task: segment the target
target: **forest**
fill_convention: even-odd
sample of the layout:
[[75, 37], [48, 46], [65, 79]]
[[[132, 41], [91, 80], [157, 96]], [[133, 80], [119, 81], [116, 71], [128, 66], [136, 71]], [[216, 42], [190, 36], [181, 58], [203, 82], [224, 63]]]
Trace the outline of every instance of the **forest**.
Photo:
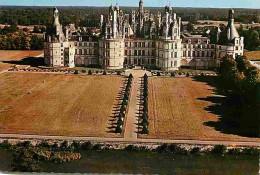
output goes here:
[[[2, 6], [0, 9], [0, 24], [6, 24], [29, 25], [46, 25], [51, 24], [52, 18], [52, 13], [53, 7], [14, 7]], [[62, 24], [66, 24], [73, 23], [77, 26], [94, 27], [98, 27], [99, 23], [99, 19], [101, 14], [108, 14], [108, 7], [58, 7], [60, 14], [60, 19]], [[228, 9], [206, 8], [185, 8], [173, 7], [173, 11], [180, 17], [185, 21], [189, 21], [195, 18], [202, 20], [227, 20], [228, 16]], [[258, 9], [235, 9], [235, 15], [236, 13], [235, 21], [244, 23], [259, 22], [260, 10]], [[132, 10], [137, 9], [137, 7], [120, 7], [124, 12], [130, 14]], [[144, 8], [154, 13], [158, 11], [163, 12], [165, 8]]]
[[[52, 13], [53, 7], [14, 7], [2, 6], [0, 9], [0, 24], [9, 24], [13, 26], [2, 29], [0, 29], [0, 49], [43, 49], [43, 40], [36, 35], [28, 35], [28, 32], [15, 30], [14, 29], [16, 25], [22, 25], [26, 26], [31, 25], [40, 25], [47, 26], [47, 31], [52, 22]], [[100, 24], [100, 14], [108, 14], [108, 7], [58, 7], [60, 17], [60, 21], [63, 26], [73, 23], [78, 27], [98, 28]], [[184, 21], [192, 21], [187, 25], [192, 29], [192, 24], [199, 20], [228, 20], [228, 9], [204, 8], [180, 8], [174, 7], [173, 10]], [[252, 51], [259, 49], [260, 42], [259, 38], [260, 32], [260, 28], [254, 28], [246, 30], [241, 27], [238, 31], [240, 35], [245, 38], [245, 49]], [[235, 9], [235, 21], [238, 22], [245, 23], [260, 22], [260, 10], [256, 9]], [[137, 10], [137, 7], [122, 7], [121, 9], [126, 13], [130, 14], [132, 10]], [[163, 12], [165, 8], [145, 8], [153, 13], [159, 11]], [[41, 33], [46, 31], [45, 27], [40, 28], [36, 27], [35, 28], [33, 33]], [[220, 43], [224, 45], [226, 41], [221, 39]], [[214, 36], [208, 36], [214, 38]], [[226, 38], [223, 35], [222, 38]], [[41, 44], [38, 46], [35, 44]]]

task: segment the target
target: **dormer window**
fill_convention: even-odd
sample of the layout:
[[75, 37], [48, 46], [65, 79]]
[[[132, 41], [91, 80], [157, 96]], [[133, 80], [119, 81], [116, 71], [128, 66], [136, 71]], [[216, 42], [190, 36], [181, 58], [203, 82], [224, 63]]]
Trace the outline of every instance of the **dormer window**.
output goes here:
[[200, 38], [199, 40], [198, 38], [198, 44], [202, 43], [201, 42]]
[[79, 41], [82, 41], [82, 37], [79, 37]]
[[191, 44], [191, 39], [190, 40], [189, 38], [188, 43]]

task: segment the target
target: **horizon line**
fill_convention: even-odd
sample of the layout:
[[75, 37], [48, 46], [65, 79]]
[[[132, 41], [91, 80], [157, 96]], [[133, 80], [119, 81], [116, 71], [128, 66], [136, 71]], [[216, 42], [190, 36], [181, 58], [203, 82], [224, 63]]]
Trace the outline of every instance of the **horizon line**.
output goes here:
[[[50, 5], [0, 5], [0, 7], [87, 7], [102, 8], [106, 8], [110, 6], [82, 6], [84, 5], [80, 6], [75, 6], [71, 5], [73, 6], [63, 5], [56, 6]], [[170, 6], [173, 8], [203, 8], [220, 9], [245, 9], [260, 10], [259, 8], [247, 7], [248, 8], [242, 7], [232, 7], [234, 8], [226, 7], [197, 7], [185, 6], [181, 6], [175, 7], [177, 6]], [[148, 6], [143, 8], [163, 8], [166, 6], [160, 6], [156, 7], [152, 6]], [[120, 7], [137, 8], [139, 7], [137, 6], [118, 6]]]

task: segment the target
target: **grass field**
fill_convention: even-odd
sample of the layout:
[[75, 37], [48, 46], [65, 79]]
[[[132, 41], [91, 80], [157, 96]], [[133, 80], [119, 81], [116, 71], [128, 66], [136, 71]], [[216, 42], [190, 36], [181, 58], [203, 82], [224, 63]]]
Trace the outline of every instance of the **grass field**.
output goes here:
[[39, 50], [41, 51], [24, 50], [23, 51], [21, 50], [0, 50], [0, 61], [16, 61], [20, 60], [24, 58], [31, 57], [39, 56], [39, 55], [43, 54], [43, 51]]
[[214, 104], [206, 97], [214, 97], [213, 90], [214, 88], [205, 83], [196, 81], [191, 78], [149, 78], [149, 117], [149, 136], [138, 136], [145, 138], [177, 139], [187, 139], [210, 140], [225, 140], [248, 141], [260, 141], [260, 139], [251, 139], [249, 138], [226, 134], [216, 131], [214, 127], [206, 126], [205, 122], [218, 122], [218, 116], [206, 110], [209, 106]]
[[7, 69], [11, 67], [12, 65], [13, 67], [13, 64], [9, 64], [0, 62], [0, 71], [6, 70]]
[[14, 133], [31, 134], [54, 135], [92, 136], [114, 136], [116, 135], [107, 133], [108, 129], [109, 117], [112, 112], [114, 104], [117, 103], [116, 98], [123, 81], [121, 76], [91, 76], [69, 75], [40, 74], [20, 73], [6, 73], [0, 75], [0, 133]]
[[7, 69], [14, 65], [15, 65], [15, 63], [11, 64], [12, 63], [3, 63], [3, 61], [19, 61], [23, 59], [24, 58], [39, 56], [39, 55], [43, 54], [43, 51], [30, 51], [12, 50], [0, 50], [0, 71], [6, 70]]
[[259, 60], [260, 62], [260, 51], [250, 51], [252, 52], [247, 52], [243, 53], [246, 55], [244, 56], [248, 56], [246, 57], [250, 60]]

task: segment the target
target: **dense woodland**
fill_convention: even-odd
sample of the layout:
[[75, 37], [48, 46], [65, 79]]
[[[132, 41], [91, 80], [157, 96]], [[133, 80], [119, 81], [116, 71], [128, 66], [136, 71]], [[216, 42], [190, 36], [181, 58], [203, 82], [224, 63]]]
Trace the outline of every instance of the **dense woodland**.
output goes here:
[[[0, 7], [0, 24], [6, 24], [29, 25], [46, 25], [51, 24], [52, 18], [52, 11], [53, 7], [6, 7]], [[62, 24], [74, 23], [78, 26], [87, 26], [91, 27], [93, 26], [97, 27], [99, 24], [99, 19], [101, 14], [108, 14], [108, 7], [58, 7], [60, 14], [60, 19]], [[227, 20], [228, 16], [228, 9], [202, 8], [173, 8], [174, 12], [185, 21], [196, 20], [196, 19], [207, 20]], [[236, 17], [235, 21], [244, 23], [259, 22], [260, 10], [256, 9], [235, 9]], [[137, 7], [120, 7], [124, 12], [130, 14], [132, 9], [137, 9]], [[158, 11], [163, 11], [165, 8], [145, 8], [155, 13]]]
[[[0, 29], [0, 49], [5, 50], [42, 50], [43, 48], [43, 38], [36, 35], [37, 34], [32, 34], [30, 33], [26, 30], [19, 30], [17, 26], [15, 25], [11, 25], [10, 27], [6, 27], [2, 29]], [[38, 27], [34, 27], [34, 32], [37, 33], [44, 32], [45, 30], [45, 28], [43, 28], [39, 29]]]
[[234, 60], [233, 58], [225, 57], [222, 59], [220, 69], [219, 67], [218, 89], [221, 93], [227, 97], [225, 101], [223, 101], [221, 106], [219, 110], [222, 114], [222, 116], [219, 125], [215, 125], [215, 127], [220, 129], [225, 132], [234, 132], [240, 135], [251, 137], [259, 137], [259, 124], [260, 101], [259, 102], [260, 92], [259, 90], [260, 86], [260, 71], [249, 63], [249, 60], [245, 56], [241, 56]]

